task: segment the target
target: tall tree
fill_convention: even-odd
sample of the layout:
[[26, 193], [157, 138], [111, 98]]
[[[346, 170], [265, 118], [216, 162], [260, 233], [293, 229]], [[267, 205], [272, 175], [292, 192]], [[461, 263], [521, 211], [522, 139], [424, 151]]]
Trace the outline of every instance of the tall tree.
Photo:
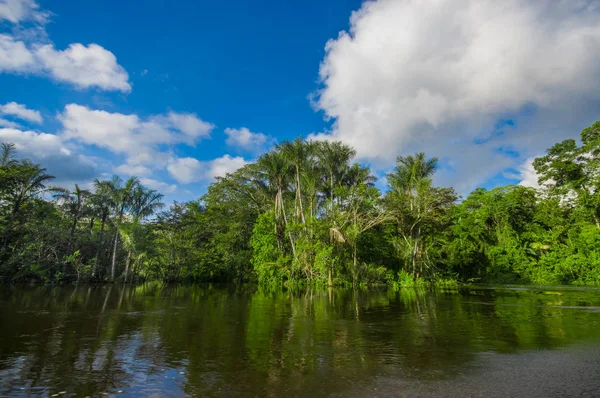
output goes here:
[[535, 159], [533, 165], [539, 177], [539, 183], [543, 185], [550, 195], [559, 196], [568, 202], [574, 199], [586, 210], [598, 229], [600, 229], [600, 120], [581, 132], [581, 143], [580, 147], [574, 139], [568, 139], [554, 145], [546, 151], [546, 155]]
[[437, 167], [437, 158], [427, 159], [424, 153], [419, 153], [413, 156], [397, 157], [397, 167], [387, 175], [389, 191], [386, 195], [385, 201], [388, 212], [396, 221], [399, 236], [395, 243], [398, 252], [404, 257], [403, 262], [411, 265], [413, 277], [417, 277], [419, 270], [422, 276], [424, 266], [431, 265], [424, 239], [424, 232], [456, 199], [453, 190], [433, 188], [431, 178]]
[[111, 209], [115, 207], [113, 200], [112, 189], [116, 182], [115, 179], [119, 177], [114, 176], [113, 180], [103, 181], [96, 179], [94, 181], [94, 192], [90, 199], [91, 204], [91, 208], [95, 216], [100, 219], [100, 229], [94, 258], [95, 260], [92, 275], [93, 278], [97, 276], [101, 259], [100, 255], [104, 245], [104, 233], [106, 224], [110, 215]]
[[312, 150], [312, 145], [306, 142], [300, 137], [292, 141], [284, 142], [277, 147], [281, 152], [284, 157], [291, 164], [295, 171], [295, 185], [296, 207], [296, 218], [304, 224], [306, 222], [304, 213], [301, 183], [301, 174]]
[[330, 202], [329, 209], [332, 212], [335, 199], [335, 188], [338, 182], [349, 167], [349, 163], [356, 155], [356, 151], [352, 148], [340, 142], [321, 141], [316, 143], [316, 154], [319, 162], [327, 174], [328, 179], [328, 183], [326, 183], [326, 195]]
[[[81, 189], [79, 185], [75, 183], [75, 189], [72, 191], [62, 188], [54, 188], [54, 197], [60, 206], [64, 209], [65, 213], [72, 217], [71, 225], [67, 247], [66, 255], [69, 256], [72, 254], [75, 234], [77, 224], [86, 209], [91, 192], [85, 189]], [[63, 277], [66, 277], [68, 269], [67, 268], [68, 263], [65, 260], [63, 267]]]
[[14, 162], [12, 158], [14, 149], [9, 145], [3, 147], [3, 152], [1, 162], [3, 164], [2, 169], [3, 180], [8, 183], [4, 188], [2, 194], [2, 201], [6, 203], [9, 209], [8, 214], [8, 221], [3, 238], [3, 251], [6, 250], [10, 234], [13, 230], [14, 224], [21, 214], [24, 205], [29, 201], [47, 191], [47, 183], [55, 177], [47, 173], [45, 168], [28, 160], [23, 160], [19, 162]]
[[162, 202], [163, 195], [155, 190], [148, 189], [137, 183], [131, 192], [129, 200], [129, 207], [130, 213], [133, 219], [126, 229], [119, 225], [121, 237], [125, 237], [127, 244], [127, 255], [124, 273], [124, 282], [127, 282], [129, 273], [132, 256], [136, 248], [136, 238], [139, 234], [140, 222], [154, 214], [158, 210], [164, 206]]
[[110, 187], [114, 214], [113, 222], [115, 226], [115, 231], [114, 242], [110, 274], [110, 278], [113, 282], [115, 278], [116, 261], [119, 238], [119, 227], [122, 223], [125, 212], [129, 210], [132, 205], [133, 194], [139, 185], [139, 180], [135, 177], [131, 177], [123, 184], [122, 180], [118, 178], [113, 178]]
[[[279, 248], [283, 251], [284, 245], [283, 241], [285, 232], [288, 227], [288, 219], [285, 211], [284, 192], [288, 184], [290, 173], [289, 165], [281, 152], [277, 151], [273, 151], [263, 155], [258, 159], [257, 166], [257, 170], [259, 182], [264, 189], [268, 191], [273, 198], [273, 208], [275, 216], [275, 234], [278, 240]], [[295, 243], [291, 231], [287, 230], [292, 252], [294, 257], [296, 256], [295, 249]]]

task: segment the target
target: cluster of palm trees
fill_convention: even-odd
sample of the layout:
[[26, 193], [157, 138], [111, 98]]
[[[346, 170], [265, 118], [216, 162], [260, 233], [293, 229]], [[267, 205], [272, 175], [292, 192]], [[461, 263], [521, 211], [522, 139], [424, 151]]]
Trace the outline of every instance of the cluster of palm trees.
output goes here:
[[[151, 216], [159, 209], [163, 207], [162, 199], [163, 195], [155, 190], [144, 187], [136, 177], [132, 177], [125, 181], [115, 175], [109, 180], [95, 180], [93, 184], [93, 191], [82, 189], [76, 184], [73, 191], [62, 188], [53, 188], [54, 198], [65, 213], [72, 218], [72, 224], [69, 236], [67, 253], [72, 253], [76, 229], [82, 218], [88, 218], [90, 231], [98, 220], [100, 224], [92, 274], [94, 280], [103, 270], [106, 277], [113, 282], [116, 278], [116, 270], [118, 258], [118, 248], [121, 243], [127, 254], [124, 269], [122, 275], [124, 283], [128, 280], [132, 261], [138, 260], [145, 254], [137, 249], [142, 226], [141, 222]], [[114, 230], [110, 255], [110, 267], [104, 267], [102, 253], [105, 249], [106, 242], [105, 231], [107, 224], [111, 224]], [[66, 267], [63, 272], [67, 273]]]
[[[109, 180], [100, 181], [96, 179], [91, 190], [84, 189], [75, 183], [74, 190], [50, 185], [54, 177], [39, 165], [27, 160], [17, 160], [14, 144], [2, 143], [0, 156], [0, 201], [2, 236], [2, 250], [1, 255], [5, 261], [11, 256], [15, 257], [20, 245], [27, 235], [24, 235], [28, 219], [33, 217], [32, 209], [51, 199], [60, 213], [69, 223], [68, 234], [62, 253], [55, 255], [62, 264], [62, 279], [69, 280], [75, 264], [92, 264], [90, 278], [115, 280], [121, 246], [126, 253], [124, 268], [121, 276], [125, 282], [129, 279], [131, 264], [143, 258], [143, 252], [138, 245], [144, 226], [142, 222], [163, 206], [162, 199], [163, 195], [154, 190], [144, 187], [136, 177], [132, 177], [125, 181], [116, 176]], [[88, 253], [85, 258], [80, 258], [77, 244], [78, 232], [83, 235], [84, 231], [87, 236], [91, 234], [96, 237], [95, 249], [92, 254]], [[110, 228], [113, 234], [106, 240], [106, 231]]]
[[421, 234], [427, 223], [440, 215], [435, 212], [450, 205], [456, 197], [445, 191], [447, 197], [440, 199], [440, 190], [432, 187], [431, 177], [437, 167], [437, 159], [427, 159], [424, 154], [398, 158], [397, 168], [388, 176], [390, 191], [384, 197], [375, 186], [376, 179], [368, 168], [352, 161], [357, 153], [354, 149], [340, 142], [318, 141], [306, 141], [299, 139], [282, 143], [260, 157], [257, 162], [246, 166], [233, 175], [223, 178], [219, 183], [238, 181], [237, 188], [244, 192], [266, 212], [271, 212], [274, 217], [274, 233], [278, 249], [283, 256], [291, 259], [288, 274], [289, 279], [324, 277], [315, 270], [319, 247], [328, 246], [331, 251], [339, 254], [329, 256], [327, 271], [327, 282], [332, 285], [332, 275], [337, 263], [337, 269], [345, 256], [349, 258], [346, 268], [355, 282], [359, 279], [362, 267], [359, 261], [359, 243], [363, 234], [384, 223], [398, 223], [396, 241], [410, 242], [410, 249], [402, 245], [396, 245], [398, 252], [411, 253], [401, 260], [401, 266], [416, 275], [420, 270], [423, 274], [427, 248]]
[[[384, 196], [375, 185], [376, 181], [369, 168], [353, 161], [357, 151], [341, 142], [307, 141], [300, 138], [278, 145], [241, 169], [217, 180], [200, 203], [204, 212], [217, 202], [220, 213], [267, 215], [272, 218], [272, 236], [275, 250], [265, 259], [284, 271], [278, 273], [289, 279], [326, 280], [333, 285], [334, 273], [345, 272], [355, 283], [363, 277], [367, 266], [360, 252], [365, 248], [364, 235], [377, 228], [396, 252], [397, 268], [401, 268], [415, 277], [424, 275], [435, 261], [429, 257], [429, 249], [448, 209], [457, 198], [452, 189], [434, 188], [431, 178], [437, 167], [437, 159], [428, 159], [422, 154], [397, 158], [397, 166], [387, 177], [389, 189]], [[76, 185], [73, 190], [49, 186], [53, 178], [41, 167], [26, 160], [17, 161], [14, 156], [14, 146], [4, 143], [0, 163], [0, 209], [2, 237], [2, 258], [17, 258], [15, 250], [26, 235], [17, 233], [26, 222], [25, 208], [30, 212], [32, 203], [52, 203], [62, 218], [64, 238], [50, 248], [64, 280], [71, 279], [74, 271], [80, 276], [83, 269], [90, 280], [129, 281], [142, 263], [153, 261], [163, 267], [160, 253], [148, 244], [154, 231], [144, 222], [163, 206], [161, 193], [143, 186], [136, 177], [123, 180], [116, 176], [108, 180], [95, 180], [89, 190]], [[224, 231], [223, 226], [215, 225], [199, 225], [197, 231]], [[61, 246], [60, 254], [56, 252], [55, 246]]]

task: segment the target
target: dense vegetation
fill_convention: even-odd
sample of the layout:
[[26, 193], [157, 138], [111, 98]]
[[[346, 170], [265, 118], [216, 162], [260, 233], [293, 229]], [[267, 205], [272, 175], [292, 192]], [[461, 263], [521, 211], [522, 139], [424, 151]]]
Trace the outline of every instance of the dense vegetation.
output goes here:
[[339, 142], [284, 142], [252, 163], [214, 182], [200, 200], [176, 204], [162, 212], [162, 194], [142, 186], [136, 178], [95, 181], [92, 190], [51, 187], [52, 177], [39, 165], [15, 157], [14, 146], [4, 143], [0, 161], [0, 277], [2, 281], [131, 281], [145, 279], [339, 285], [388, 283], [396, 286], [449, 281], [550, 284], [600, 284], [600, 121], [582, 131], [580, 143], [571, 138], [555, 145], [534, 162], [542, 189], [511, 185], [488, 190], [478, 188], [462, 201], [451, 188], [433, 186], [432, 178], [438, 162], [422, 153], [398, 158], [396, 168], [387, 175], [388, 190], [380, 192], [369, 169], [353, 161], [355, 150]]

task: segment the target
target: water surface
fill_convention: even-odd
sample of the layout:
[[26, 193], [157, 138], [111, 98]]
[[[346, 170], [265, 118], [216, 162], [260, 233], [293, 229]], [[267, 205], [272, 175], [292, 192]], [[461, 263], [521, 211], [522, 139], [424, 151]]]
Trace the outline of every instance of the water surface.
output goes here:
[[600, 291], [596, 289], [552, 288], [472, 288], [453, 291], [422, 291], [409, 289], [398, 291], [305, 290], [300, 292], [269, 292], [252, 287], [168, 286], [148, 284], [140, 286], [64, 287], [0, 287], [0, 396], [94, 396], [111, 395], [171, 397], [190, 396], [254, 397], [333, 396], [407, 396], [499, 396], [598, 396], [600, 389]]

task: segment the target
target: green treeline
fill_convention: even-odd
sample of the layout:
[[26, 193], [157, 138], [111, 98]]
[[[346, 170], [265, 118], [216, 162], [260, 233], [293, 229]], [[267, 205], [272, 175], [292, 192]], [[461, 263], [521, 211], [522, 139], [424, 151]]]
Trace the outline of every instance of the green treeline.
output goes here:
[[355, 150], [339, 142], [306, 142], [300, 139], [282, 143], [255, 161], [211, 184], [206, 194], [197, 201], [176, 203], [164, 212], [162, 194], [143, 186], [136, 178], [95, 181], [91, 190], [52, 187], [52, 177], [42, 167], [27, 160], [16, 160], [14, 146], [4, 143], [0, 161], [0, 277], [2, 281], [95, 281], [180, 280], [282, 284], [353, 285], [388, 284], [399, 286], [439, 283], [476, 282], [539, 284], [600, 284], [600, 121], [581, 132], [580, 142], [570, 138], [548, 149], [546, 155], [533, 161], [542, 189], [511, 185], [490, 190], [479, 188], [461, 200], [452, 188], [434, 186], [432, 180], [438, 161], [422, 153], [398, 158], [396, 166], [386, 177], [388, 189], [381, 193], [369, 168], [354, 162]]

